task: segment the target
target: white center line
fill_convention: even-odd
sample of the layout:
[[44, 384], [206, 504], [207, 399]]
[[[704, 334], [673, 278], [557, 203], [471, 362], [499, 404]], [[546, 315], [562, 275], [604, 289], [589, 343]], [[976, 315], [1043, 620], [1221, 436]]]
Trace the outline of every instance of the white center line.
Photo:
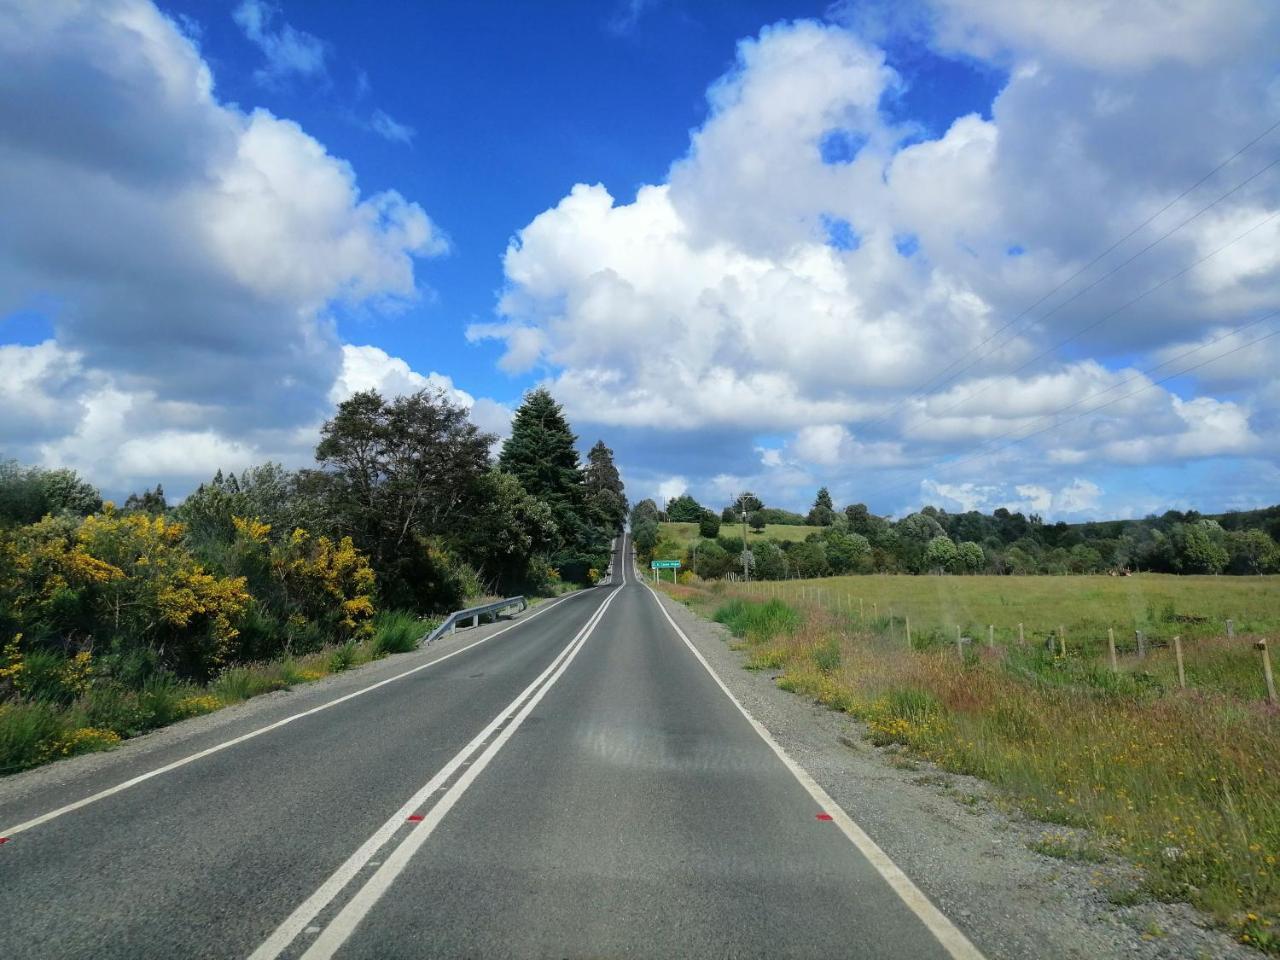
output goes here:
[[276, 960], [364, 868], [379, 863], [372, 859], [404, 826], [408, 817], [460, 770], [464, 771], [429, 811], [391, 852], [303, 955], [308, 960], [329, 957], [342, 945], [473, 781], [480, 774], [564, 671], [587, 641], [620, 591], [615, 589], [550, 665], [427, 783], [408, 800], [329, 877], [251, 954], [249, 960]]
[[567, 600], [591, 593], [583, 590], [540, 607], [528, 616], [468, 645], [450, 653], [343, 696], [261, 727], [157, 768], [8, 828], [0, 829], [0, 837], [10, 838], [61, 816], [138, 785], [146, 781], [304, 718], [321, 712], [436, 665], [501, 635], [532, 620], [545, 611]]

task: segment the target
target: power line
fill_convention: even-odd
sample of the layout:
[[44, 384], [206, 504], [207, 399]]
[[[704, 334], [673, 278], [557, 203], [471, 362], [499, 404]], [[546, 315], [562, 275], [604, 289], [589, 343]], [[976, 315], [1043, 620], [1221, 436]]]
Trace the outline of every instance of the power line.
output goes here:
[[[1049, 356], [1086, 333], [1096, 328], [1175, 280], [1180, 278], [1280, 216], [1280, 209], [1268, 215], [1231, 240], [1134, 297], [1116, 309], [1081, 328], [1007, 373], [1006, 377], [1014, 375], [1035, 363]], [[935, 419], [982, 395], [991, 389], [992, 382], [985, 385], [932, 415]], [[1280, 158], [1275, 162], [1280, 163]]]
[[[1039, 321], [1043, 321], [1064, 307], [1073, 302], [1183, 228], [1225, 199], [1232, 195], [1266, 172], [1280, 163], [1280, 157], [1278, 157], [1246, 179], [1201, 208], [1193, 214], [1134, 254], [1039, 317]], [[944, 380], [940, 385], [949, 383], [978, 364], [987, 355], [982, 355]]]
[[[1009, 443], [989, 453], [996, 453], [1043, 433], [1075, 421], [1151, 389], [1160, 386], [1169, 381], [1280, 335], [1280, 328], [1269, 333], [1196, 364], [1185, 368], [1089, 410], [1084, 411], [1063, 421], [1053, 423], [1013, 440]], [[953, 466], [977, 459], [981, 454], [975, 454], [946, 465]]]
[[[880, 417], [868, 424], [869, 428], [885, 422], [914, 397], [927, 393], [930, 389], [950, 382], [977, 363], [970, 364], [940, 382], [934, 382], [953, 367], [983, 348], [1002, 333], [1009, 329], [1054, 295], [1083, 274], [1174, 206], [1252, 147], [1280, 127], [1280, 119], [1267, 128], [1154, 213], [992, 333], [985, 339], [958, 357]], [[1279, 158], [1222, 196], [1121, 264], [1101, 276], [1091, 284], [1056, 307], [1046, 317], [1094, 287], [1200, 215], [1207, 209], [1236, 191], [1279, 162]]]
[[[952, 468], [1000, 452], [1041, 434], [1079, 420], [1122, 401], [1162, 385], [1172, 380], [1280, 335], [1280, 328], [1197, 363], [1190, 365], [1123, 395], [1061, 421], [1056, 421], [1012, 440], [1008, 443], [991, 450], [979, 450], [958, 460], [951, 461], [939, 460], [932, 467]], [[1036, 419], [1053, 418], [1081, 404], [1100, 397], [1172, 363], [1190, 356], [1256, 325], [1280, 316], [1280, 309], [1258, 318], [1243, 326], [1197, 346], [1105, 389], [1078, 400], [1058, 410], [1042, 415]], [[871, 491], [878, 494], [907, 489], [907, 484], [894, 484]], [[983, 441], [980, 448], [1013, 435], [1018, 430], [1013, 430]]]
[[[1162, 368], [1201, 351], [1220, 342], [1237, 336], [1244, 331], [1266, 321], [1280, 316], [1280, 309], [1262, 316], [1241, 327], [1232, 330], [1145, 370], [1141, 371], [1102, 390], [1088, 395], [1052, 412], [1038, 416], [1036, 420], [1056, 417], [1088, 401], [1097, 399], [1129, 383], [1147, 376]], [[1182, 375], [1205, 364], [1200, 364], [1177, 372], [1144, 388], [1146, 389]], [[1021, 428], [1016, 428], [1001, 435], [982, 441], [982, 446], [1010, 437]], [[966, 459], [946, 464], [950, 466], [976, 459], [980, 454], [975, 454]], [[1055, 422], [1044, 429], [1049, 429], [1060, 424]], [[1222, 357], [1214, 357], [1205, 363], [1211, 362]], [[1095, 411], [1085, 411], [1084, 415]], [[1021, 442], [1024, 437], [1014, 442]]]

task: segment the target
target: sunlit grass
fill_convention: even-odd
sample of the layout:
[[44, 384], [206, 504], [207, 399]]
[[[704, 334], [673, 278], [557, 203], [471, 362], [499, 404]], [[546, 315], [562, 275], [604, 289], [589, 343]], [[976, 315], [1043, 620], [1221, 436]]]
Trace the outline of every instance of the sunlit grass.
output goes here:
[[[880, 621], [860, 630], [847, 602], [820, 592], [801, 600], [797, 585], [785, 585], [780, 597], [751, 601], [744, 585], [663, 588], [708, 616], [718, 613], [745, 644], [751, 662], [783, 671], [780, 686], [861, 718], [873, 742], [898, 744], [950, 771], [974, 775], [996, 784], [1019, 806], [1037, 819], [1089, 831], [1094, 840], [1045, 843], [1061, 856], [1092, 859], [1101, 849], [1118, 851], [1142, 866], [1148, 895], [1189, 901], [1212, 913], [1246, 942], [1280, 951], [1273, 933], [1280, 920], [1280, 711], [1265, 704], [1258, 658], [1246, 637], [1192, 639], [1183, 648], [1191, 690], [1179, 690], [1171, 650], [1155, 646], [1143, 661], [1126, 652], [1114, 673], [1096, 632], [1131, 595], [1126, 584], [1089, 583], [1089, 598], [1071, 607], [1069, 578], [1058, 578], [1053, 588], [1030, 584], [1051, 612], [1032, 620], [1035, 604], [976, 578], [946, 578], [961, 587], [913, 584], [926, 578], [850, 578], [902, 582], [879, 585]], [[1277, 589], [1275, 578], [1235, 588], [1219, 579], [1213, 592], [1202, 583], [1182, 579], [1175, 612], [1210, 617], [1229, 609], [1249, 625], [1267, 620], [1265, 591]], [[993, 610], [1009, 608], [1036, 632], [1050, 631], [1059, 619], [1067, 626], [1068, 653], [1049, 652], [1031, 632], [1024, 647], [1005, 631], [990, 649], [980, 625]], [[970, 611], [961, 632], [973, 638], [960, 653], [945, 618], [963, 602]], [[908, 649], [903, 626], [906, 612], [924, 627]], [[759, 627], [765, 623], [788, 624], [772, 631]], [[1194, 603], [1215, 593], [1200, 611]], [[924, 602], [936, 597], [931, 617]], [[792, 608], [790, 620], [778, 608]]]

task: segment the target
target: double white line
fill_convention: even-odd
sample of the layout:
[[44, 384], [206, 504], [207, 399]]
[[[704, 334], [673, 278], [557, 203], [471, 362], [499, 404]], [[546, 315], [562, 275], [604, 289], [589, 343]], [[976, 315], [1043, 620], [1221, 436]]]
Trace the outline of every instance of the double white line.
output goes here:
[[[578, 633], [545, 670], [367, 840], [251, 954], [250, 960], [275, 960], [309, 927], [386, 845], [400, 838], [379, 866], [316, 937], [302, 956], [303, 960], [325, 960], [335, 954], [402, 871], [479, 774], [488, 765], [568, 667], [594, 631], [619, 591], [615, 589]], [[431, 808], [405, 829], [427, 800], [448, 784], [447, 789]]]

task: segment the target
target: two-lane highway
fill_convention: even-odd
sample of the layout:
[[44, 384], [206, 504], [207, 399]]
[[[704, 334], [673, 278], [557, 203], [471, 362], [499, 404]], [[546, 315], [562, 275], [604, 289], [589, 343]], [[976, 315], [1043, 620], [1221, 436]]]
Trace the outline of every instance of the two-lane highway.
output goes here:
[[[644, 585], [634, 581], [624, 542], [614, 560], [615, 583], [563, 601], [489, 639], [415, 672], [106, 795], [104, 779], [56, 784], [0, 808], [0, 828], [28, 825], [0, 847], [0, 939], [6, 957], [220, 957], [701, 956], [977, 957], [976, 951], [737, 706]], [[41, 822], [40, 816], [95, 795], [94, 801]], [[114, 783], [150, 772], [127, 768]]]

